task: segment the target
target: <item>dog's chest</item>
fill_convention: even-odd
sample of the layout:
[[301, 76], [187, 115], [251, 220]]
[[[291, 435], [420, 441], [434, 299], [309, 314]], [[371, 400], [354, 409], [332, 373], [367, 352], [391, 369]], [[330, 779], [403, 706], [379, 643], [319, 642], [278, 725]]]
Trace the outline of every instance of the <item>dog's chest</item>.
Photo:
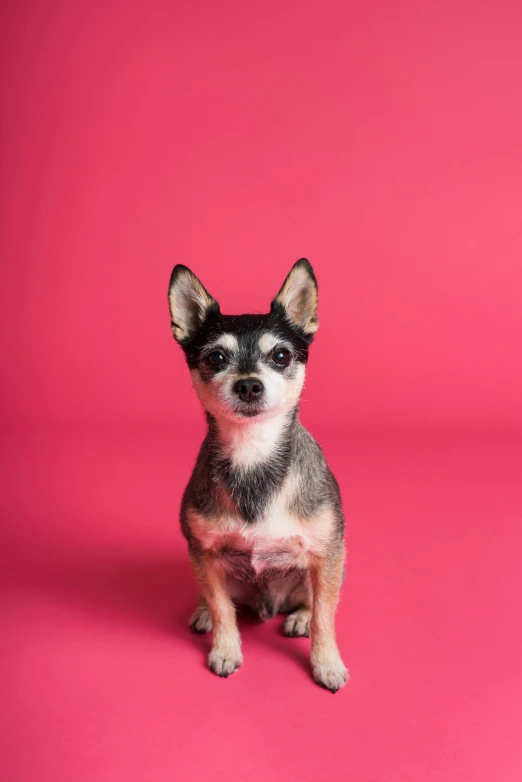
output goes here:
[[220, 518], [208, 519], [200, 516], [193, 519], [193, 530], [204, 549], [215, 553], [227, 570], [237, 577], [250, 580], [281, 571], [308, 567], [311, 556], [319, 556], [323, 553], [331, 532], [331, 514], [323, 512], [313, 519], [302, 520], [295, 517], [285, 509], [274, 504], [265, 517], [253, 524], [246, 524], [240, 519], [232, 515], [223, 514]]

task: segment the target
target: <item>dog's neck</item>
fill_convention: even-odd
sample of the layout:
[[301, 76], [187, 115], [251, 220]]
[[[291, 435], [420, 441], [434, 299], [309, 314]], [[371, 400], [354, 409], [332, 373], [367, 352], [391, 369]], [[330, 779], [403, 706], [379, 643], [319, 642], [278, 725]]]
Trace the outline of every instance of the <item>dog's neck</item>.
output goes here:
[[256, 466], [269, 463], [272, 456], [280, 458], [282, 450], [288, 452], [288, 445], [292, 438], [292, 430], [297, 421], [297, 408], [261, 421], [248, 420], [237, 423], [223, 418], [208, 417], [209, 435], [220, 457], [229, 461], [231, 467], [236, 470], [247, 470]]
[[208, 416], [207, 452], [209, 460], [209, 470], [213, 484], [228, 495], [229, 501], [235, 505], [238, 514], [246, 523], [252, 523], [261, 518], [276, 492], [282, 487], [292, 460], [295, 434], [295, 427], [299, 426], [296, 409], [263, 421], [247, 421], [237, 424]]

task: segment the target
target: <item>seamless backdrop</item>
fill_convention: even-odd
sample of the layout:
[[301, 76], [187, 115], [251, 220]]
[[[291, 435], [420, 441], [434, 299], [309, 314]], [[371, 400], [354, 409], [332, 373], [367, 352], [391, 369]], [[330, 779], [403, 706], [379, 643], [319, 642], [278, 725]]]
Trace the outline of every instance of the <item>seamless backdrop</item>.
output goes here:
[[[522, 6], [512, 1], [371, 2], [178, 2], [25, 0], [1, 4], [0, 216], [3, 491], [6, 700], [3, 756], [6, 782], [66, 781], [157, 782], [168, 779], [311, 780], [327, 776], [359, 782], [503, 781], [520, 779], [521, 595], [518, 562], [521, 539], [522, 299]], [[261, 628], [244, 618], [245, 667], [228, 682], [213, 679], [203, 664], [209, 641], [190, 637], [184, 627], [197, 595], [176, 520], [180, 500], [204, 427], [181, 352], [171, 338], [166, 292], [171, 267], [181, 261], [198, 274], [226, 312], [266, 311], [292, 263], [303, 255], [312, 261], [319, 281], [321, 325], [312, 352], [301, 415], [323, 445], [341, 484], [348, 519], [349, 573], [339, 613], [339, 637], [353, 681], [333, 699], [310, 684], [306, 642], [282, 639], [277, 621]]]
[[2, 352], [5, 375], [17, 380], [3, 387], [3, 412], [10, 418], [184, 420], [187, 406], [171, 393], [174, 383], [183, 383], [169, 339], [166, 287], [173, 263], [184, 262], [201, 275], [226, 312], [266, 309], [292, 262], [304, 254], [314, 263], [320, 281], [322, 326], [307, 393], [311, 415], [324, 414], [323, 386], [338, 417], [353, 422], [421, 421], [513, 424], [522, 422], [521, 193], [522, 170], [521, 13], [517, 3], [289, 3], [37, 3], [4, 4], [2, 60], [2, 256], [4, 260]]

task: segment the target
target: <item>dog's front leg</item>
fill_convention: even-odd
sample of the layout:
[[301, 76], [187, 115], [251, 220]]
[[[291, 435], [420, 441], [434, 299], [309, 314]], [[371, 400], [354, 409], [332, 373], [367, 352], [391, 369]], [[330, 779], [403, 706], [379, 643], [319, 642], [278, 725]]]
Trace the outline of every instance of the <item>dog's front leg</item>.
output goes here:
[[213, 633], [213, 644], [208, 659], [209, 668], [219, 676], [226, 677], [238, 669], [243, 660], [241, 650], [241, 642], [236, 620], [236, 610], [227, 590], [226, 573], [214, 554], [209, 552], [192, 552], [190, 556], [193, 568], [200, 585], [203, 596], [206, 600], [211, 614]]
[[331, 552], [325, 557], [315, 559], [310, 568], [313, 590], [313, 599], [311, 629], [312, 646], [311, 659], [314, 679], [317, 683], [334, 692], [344, 685], [348, 678], [348, 672], [343, 663], [337, 645], [335, 635], [335, 614], [341, 585], [343, 580], [344, 551]]

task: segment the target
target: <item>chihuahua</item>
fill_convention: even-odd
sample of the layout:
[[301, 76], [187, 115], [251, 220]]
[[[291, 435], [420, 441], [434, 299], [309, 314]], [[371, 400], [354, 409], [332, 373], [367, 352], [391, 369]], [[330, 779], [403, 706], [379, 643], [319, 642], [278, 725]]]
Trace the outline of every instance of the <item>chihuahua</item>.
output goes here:
[[173, 335], [184, 351], [196, 393], [205, 410], [208, 430], [182, 501], [181, 526], [200, 591], [200, 601], [190, 621], [190, 628], [199, 633], [213, 631], [213, 641], [207, 664], [218, 676], [227, 677], [239, 668], [243, 660], [235, 606], [249, 606], [263, 621], [280, 613], [288, 614], [284, 626], [286, 636], [311, 636], [311, 661], [314, 680], [334, 693], [349, 679], [336, 643], [334, 619], [344, 572], [344, 525], [339, 486], [328, 467], [321, 449], [298, 419], [298, 405], [304, 381], [309, 347], [318, 326], [317, 310], [318, 290], [313, 268], [305, 258], [294, 264], [267, 315], [222, 315], [218, 304], [188, 267], [176, 264], [171, 276], [168, 295]]

